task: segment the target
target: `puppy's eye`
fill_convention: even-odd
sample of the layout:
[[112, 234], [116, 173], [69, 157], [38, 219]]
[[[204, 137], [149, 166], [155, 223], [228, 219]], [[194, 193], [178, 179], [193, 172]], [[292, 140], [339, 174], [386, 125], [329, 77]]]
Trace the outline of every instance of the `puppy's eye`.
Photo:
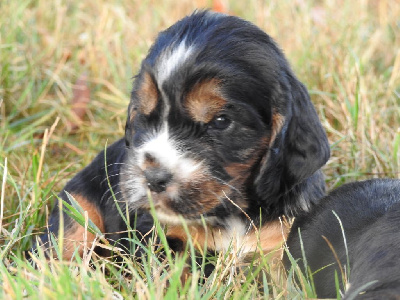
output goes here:
[[232, 120], [228, 118], [228, 117], [224, 115], [220, 115], [220, 116], [215, 117], [212, 121], [208, 123], [209, 128], [219, 130], [223, 130], [228, 128], [232, 122]]

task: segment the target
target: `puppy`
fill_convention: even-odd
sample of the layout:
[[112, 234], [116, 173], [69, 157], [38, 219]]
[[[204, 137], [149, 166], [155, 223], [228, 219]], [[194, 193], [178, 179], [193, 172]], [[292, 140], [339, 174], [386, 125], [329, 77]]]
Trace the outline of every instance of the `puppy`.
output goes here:
[[[313, 279], [318, 298], [336, 298], [335, 277], [335, 272], [340, 280], [339, 287], [344, 293], [343, 299], [400, 299], [400, 180], [387, 180], [372, 180], [347, 184], [333, 191], [308, 213], [296, 218], [287, 242], [290, 254], [296, 259], [304, 274], [306, 266], [313, 273]], [[290, 259], [286, 255], [283, 260], [287, 268], [291, 267]], [[305, 257], [302, 256], [301, 241], [304, 249]], [[346, 282], [343, 273], [348, 277]]]
[[[288, 228], [282, 228], [279, 218], [283, 216], [291, 217], [306, 211], [324, 195], [325, 183], [320, 169], [329, 158], [329, 147], [327, 139], [305, 87], [296, 78], [279, 48], [269, 36], [252, 24], [236, 17], [201, 10], [181, 20], [160, 34], [144, 60], [134, 82], [128, 113], [125, 136], [103, 151], [68, 183], [58, 197], [70, 204], [69, 194], [74, 198], [111, 243], [115, 243], [131, 252], [126, 238], [128, 226], [135, 227], [138, 233], [144, 235], [153, 226], [153, 220], [148, 211], [152, 205], [161, 224], [167, 225], [167, 235], [174, 248], [180, 248], [189, 239], [182, 226], [182, 219], [187, 224], [193, 241], [202, 248], [205, 242], [210, 250], [219, 251], [228, 249], [233, 239], [245, 251], [256, 251], [259, 232], [262, 250], [268, 252], [280, 247]], [[64, 247], [63, 256], [68, 260], [76, 251], [83, 254], [83, 240], [89, 248], [95, 237], [63, 212]], [[60, 208], [57, 202], [50, 217], [48, 231], [41, 238], [43, 244], [49, 243], [48, 235], [60, 232]]]

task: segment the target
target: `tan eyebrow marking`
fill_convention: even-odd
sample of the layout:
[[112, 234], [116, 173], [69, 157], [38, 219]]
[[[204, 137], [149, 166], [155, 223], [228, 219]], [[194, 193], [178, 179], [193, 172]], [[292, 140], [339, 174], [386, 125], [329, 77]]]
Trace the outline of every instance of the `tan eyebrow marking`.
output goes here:
[[158, 101], [158, 90], [156, 85], [153, 79], [149, 73], [145, 72], [143, 76], [143, 78], [137, 91], [137, 95], [139, 102], [139, 111], [144, 114], [148, 115], [156, 108]]
[[210, 122], [221, 110], [227, 102], [227, 101], [223, 96], [220, 90], [220, 85], [218, 79], [210, 79], [212, 80], [203, 81], [195, 85], [186, 97], [184, 105], [190, 115], [194, 121], [206, 123]]

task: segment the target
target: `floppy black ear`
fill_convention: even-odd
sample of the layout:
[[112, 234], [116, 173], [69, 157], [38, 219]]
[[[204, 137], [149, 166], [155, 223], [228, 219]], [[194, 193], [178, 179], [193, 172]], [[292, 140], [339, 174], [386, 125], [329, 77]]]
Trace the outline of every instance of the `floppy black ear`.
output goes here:
[[281, 120], [272, 124], [273, 138], [262, 162], [258, 176], [255, 181], [257, 194], [261, 202], [261, 206], [268, 211], [268, 215], [274, 216], [283, 215], [294, 216], [303, 211], [307, 211], [312, 203], [320, 199], [325, 193], [325, 182], [320, 168], [326, 163], [330, 155], [330, 149], [326, 135], [304, 85], [297, 80], [293, 75], [289, 75], [289, 89], [279, 96], [284, 99], [278, 99], [277, 103], [288, 103], [285, 115], [273, 116], [271, 118]]

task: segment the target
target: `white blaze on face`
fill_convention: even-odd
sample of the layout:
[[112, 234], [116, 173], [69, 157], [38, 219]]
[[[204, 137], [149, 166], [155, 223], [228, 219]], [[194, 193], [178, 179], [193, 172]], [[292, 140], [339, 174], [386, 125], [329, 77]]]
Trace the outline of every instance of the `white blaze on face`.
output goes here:
[[189, 58], [193, 51], [193, 47], [187, 47], [184, 39], [178, 46], [171, 49], [167, 49], [164, 53], [160, 55], [157, 68], [157, 81], [160, 87], [161, 87], [164, 82], [169, 78], [174, 71], [175, 71]]
[[[194, 47], [186, 45], [185, 40], [182, 40], [178, 45], [174, 44], [165, 50], [160, 56], [155, 67], [155, 77], [157, 85], [160, 90], [164, 107], [162, 113], [162, 120], [163, 124], [160, 130], [149, 132], [145, 138], [145, 143], [135, 150], [135, 165], [142, 170], [146, 160], [146, 154], [151, 155], [161, 167], [167, 169], [173, 176], [173, 180], [177, 183], [191, 181], [193, 173], [199, 170], [202, 164], [188, 157], [182, 150], [177, 141], [171, 138], [168, 127], [168, 117], [171, 108], [170, 101], [163, 90], [163, 83], [167, 81], [175, 71], [177, 71], [193, 53]], [[147, 185], [143, 176], [140, 176], [140, 179], [135, 180], [136, 190], [141, 192], [131, 197], [131, 201], [134, 202], [143, 198], [143, 190], [147, 191]], [[168, 195], [172, 199], [180, 193], [176, 189], [175, 192], [170, 191]]]
[[170, 105], [169, 100], [165, 93], [163, 89], [163, 84], [185, 61], [189, 58], [193, 51], [193, 47], [187, 47], [184, 39], [178, 46], [174, 47], [173, 48], [174, 44], [172, 45], [163, 52], [158, 59], [156, 70], [156, 80], [165, 104], [163, 114], [164, 123], [166, 120], [170, 110]]
[[179, 148], [179, 143], [170, 138], [168, 128], [168, 127], [165, 123], [161, 130], [152, 134], [144, 144], [137, 149], [138, 166], [141, 167], [145, 162], [146, 153], [150, 155], [160, 164], [160, 167], [166, 168], [177, 180], [186, 181], [190, 180], [190, 175], [201, 167], [201, 163], [197, 162], [192, 159], [185, 156]]

